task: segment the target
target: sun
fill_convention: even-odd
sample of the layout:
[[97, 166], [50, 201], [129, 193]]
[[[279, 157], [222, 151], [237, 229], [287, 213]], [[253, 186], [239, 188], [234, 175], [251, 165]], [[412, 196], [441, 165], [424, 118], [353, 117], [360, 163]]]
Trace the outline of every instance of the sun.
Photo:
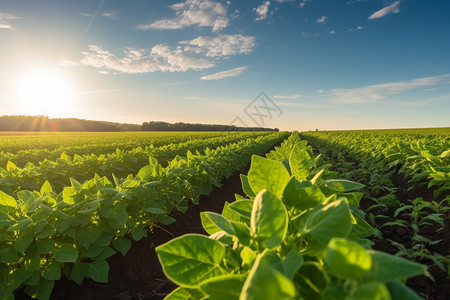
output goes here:
[[50, 117], [61, 117], [69, 112], [73, 107], [73, 97], [74, 93], [69, 81], [60, 73], [54, 70], [46, 69], [34, 69], [26, 72], [19, 76], [16, 82], [15, 104], [20, 114], [33, 115], [46, 115]]

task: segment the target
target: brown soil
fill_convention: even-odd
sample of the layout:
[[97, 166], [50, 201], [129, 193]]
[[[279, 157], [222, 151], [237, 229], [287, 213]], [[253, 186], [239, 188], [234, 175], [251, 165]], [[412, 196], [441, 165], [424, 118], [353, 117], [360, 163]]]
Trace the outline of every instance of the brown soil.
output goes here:
[[[221, 213], [225, 202], [234, 202], [234, 194], [243, 194], [239, 174], [248, 172], [249, 166], [237, 172], [228, 179], [223, 181], [221, 187], [214, 190], [210, 195], [201, 197], [199, 205], [191, 205], [185, 215], [179, 212], [171, 215], [178, 221], [168, 226], [155, 227], [149, 237], [134, 243], [126, 256], [117, 254], [107, 260], [110, 266], [109, 283], [98, 283], [86, 278], [81, 285], [64, 278], [56, 282], [50, 299], [81, 299], [85, 300], [96, 299], [115, 299], [119, 300], [138, 299], [162, 299], [178, 286], [167, 279], [163, 273], [155, 251], [155, 246], [163, 244], [178, 236], [188, 233], [195, 233], [206, 234], [202, 227], [199, 214], [203, 211], [210, 211]], [[16, 292], [16, 299], [29, 299], [26, 295], [21, 292]]]

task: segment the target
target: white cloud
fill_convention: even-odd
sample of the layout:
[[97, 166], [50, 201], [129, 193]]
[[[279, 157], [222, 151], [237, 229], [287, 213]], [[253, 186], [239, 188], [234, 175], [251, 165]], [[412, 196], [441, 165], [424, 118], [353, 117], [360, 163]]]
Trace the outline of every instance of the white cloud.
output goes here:
[[425, 87], [433, 86], [440, 83], [449, 84], [449, 81], [445, 82], [445, 80], [450, 78], [450, 74], [446, 74], [444, 75], [413, 79], [413, 80], [394, 82], [367, 86], [351, 89], [333, 89], [332, 92], [336, 98], [336, 101], [342, 103], [367, 103], [374, 102], [381, 99], [415, 89]]
[[209, 0], [187, 0], [184, 2], [179, 3], [169, 6], [176, 12], [176, 17], [171, 19], [162, 19], [150, 24], [138, 25], [138, 28], [144, 30], [152, 28], [155, 29], [179, 29], [190, 26], [195, 25], [202, 27], [212, 27], [213, 32], [219, 31], [228, 26], [229, 20], [227, 16], [227, 7], [218, 2], [216, 2]]
[[251, 53], [255, 46], [254, 37], [238, 35], [220, 35], [215, 37], [210, 37], [202, 36], [190, 41], [182, 41], [179, 46], [173, 48], [167, 45], [163, 44], [155, 46], [149, 50], [144, 49], [128, 48], [124, 50], [124, 57], [120, 58], [98, 46], [92, 45], [89, 46], [89, 51], [83, 52], [84, 57], [81, 61], [81, 64], [95, 67], [104, 70], [112, 70], [129, 74], [154, 72], [158, 71], [169, 72], [178, 72], [190, 70], [200, 70], [210, 68], [216, 65], [217, 60], [233, 55]]
[[273, 98], [280, 99], [298, 99], [302, 97], [304, 95], [298, 94], [295, 94], [291, 95], [274, 95]]
[[118, 11], [110, 11], [102, 13], [102, 16], [111, 18], [116, 19], [118, 18]]
[[335, 33], [335, 31], [333, 30], [329, 32], [330, 35], [334, 35]]
[[108, 51], [94, 45], [89, 45], [89, 52], [83, 52], [84, 57], [81, 61], [82, 64], [95, 67], [95, 68], [111, 70], [129, 74], [146, 73], [160, 71], [177, 72], [191, 70], [198, 70], [213, 67], [214, 63], [205, 58], [199, 57], [192, 53], [186, 52], [180, 48], [172, 49], [166, 45], [163, 44], [155, 46], [151, 50], [129, 48], [124, 51], [124, 58], [119, 58]]
[[80, 13], [81, 16], [90, 17], [94, 16], [93, 15], [88, 13]]
[[267, 18], [267, 16], [269, 9], [270, 3], [271, 2], [267, 1], [265, 2], [256, 8], [252, 9], [260, 16], [255, 19], [256, 21], [263, 20]]
[[214, 57], [227, 56], [239, 54], [247, 54], [253, 51], [256, 45], [254, 37], [248, 36], [244, 36], [239, 34], [235, 35], [228, 35], [223, 34], [213, 37], [203, 36], [198, 37], [190, 41], [183, 41], [179, 43], [186, 45], [185, 50], [199, 53], [203, 53], [208, 57]]
[[397, 1], [392, 4], [381, 9], [373, 13], [368, 19], [370, 20], [379, 18], [383, 17], [388, 14], [391, 13], [397, 14], [399, 11], [399, 5], [400, 1]]
[[233, 69], [229, 70], [220, 72], [210, 75], [203, 76], [199, 79], [204, 80], [217, 80], [226, 78], [231, 77], [236, 77], [242, 74], [248, 67], [246, 66], [242, 66], [244, 67], [240, 67]]
[[317, 21], [315, 22], [320, 23], [325, 23], [325, 22], [327, 18], [326, 16], [322, 16], [321, 18], [317, 19]]
[[58, 64], [58, 66], [67, 67], [77, 66], [80, 64], [77, 62], [65, 59], [61, 60]]
[[359, 26], [355, 29], [359, 30], [363, 30], [365, 28], [363, 26]]
[[321, 94], [324, 92], [322, 89], [318, 89], [318, 93]]
[[299, 5], [300, 8], [303, 8], [306, 4], [306, 3], [310, 1], [311, 0], [302, 0], [302, 1]]
[[5, 13], [0, 12], [0, 29], [4, 29], [15, 30], [15, 28], [10, 24], [8, 20], [11, 20], [20, 19], [20, 17], [13, 15]]

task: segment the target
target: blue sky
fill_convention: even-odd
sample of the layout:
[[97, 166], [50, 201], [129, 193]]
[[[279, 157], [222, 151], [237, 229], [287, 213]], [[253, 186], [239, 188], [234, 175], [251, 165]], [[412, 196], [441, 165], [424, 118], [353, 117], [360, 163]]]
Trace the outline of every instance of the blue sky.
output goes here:
[[[276, 127], [289, 130], [431, 127], [450, 126], [450, 1], [442, 0], [429, 1], [413, 0], [388, 1], [382, 0], [329, 0], [227, 1], [199, 0], [174, 1], [66, 0], [50, 1], [2, 0], [0, 6], [0, 114], [44, 114], [54, 117], [72, 117], [133, 123], [156, 120]], [[255, 98], [263, 91], [270, 99]]]

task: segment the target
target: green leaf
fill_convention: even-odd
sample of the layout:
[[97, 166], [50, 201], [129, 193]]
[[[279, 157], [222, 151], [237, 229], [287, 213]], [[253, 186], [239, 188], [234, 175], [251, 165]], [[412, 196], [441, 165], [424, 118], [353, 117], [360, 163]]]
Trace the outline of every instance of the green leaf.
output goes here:
[[266, 264], [262, 263], [261, 264], [258, 258], [248, 276], [242, 289], [241, 299], [253, 300], [271, 300], [275, 299], [279, 300], [286, 299], [295, 299], [296, 291], [294, 284], [280, 272]]
[[251, 187], [247, 176], [243, 174], [240, 174], [240, 176], [242, 187], [243, 192], [251, 198], [253, 198], [256, 196]]
[[225, 255], [225, 247], [219, 242], [202, 235], [192, 234], [188, 234], [174, 239], [165, 244], [158, 246], [156, 250], [164, 272], [169, 279], [179, 285], [189, 287], [196, 287], [204, 281], [210, 278], [225, 274], [225, 271], [221, 268], [221, 263]]
[[242, 200], [236, 201], [227, 206], [229, 209], [240, 215], [240, 216], [250, 220], [251, 216], [252, 209], [253, 207], [254, 201], [250, 200], [244, 200], [246, 199]]
[[329, 242], [326, 254], [326, 262], [333, 272], [338, 276], [342, 278], [349, 279], [357, 278], [367, 273], [371, 269], [372, 261], [370, 254], [361, 246], [355, 242], [340, 238], [334, 238]]
[[261, 259], [261, 263], [266, 263], [280, 272], [288, 278], [292, 280], [295, 274], [304, 262], [303, 256], [297, 251], [291, 249], [284, 257], [280, 257], [276, 252], [270, 251], [265, 252]]
[[202, 212], [200, 213], [201, 221], [202, 225], [204, 229], [208, 234], [212, 235], [216, 233], [221, 231], [221, 230], [211, 219], [206, 212]]
[[224, 275], [222, 276], [215, 277], [204, 282], [200, 285], [200, 289], [210, 297], [207, 299], [216, 300], [239, 300], [242, 288], [245, 282], [247, 275]]
[[384, 284], [379, 282], [368, 282], [357, 287], [351, 294], [347, 299], [350, 300], [392, 300], [388, 290]]
[[142, 227], [136, 227], [138, 228], [134, 228], [131, 230], [131, 234], [134, 240], [137, 241], [141, 240], [142, 238], [147, 237], [147, 229]]
[[281, 201], [272, 192], [263, 189], [256, 197], [254, 203], [251, 218], [251, 230], [253, 235], [258, 241], [262, 247], [271, 249], [279, 246], [286, 236], [289, 218], [285, 207]]
[[396, 280], [395, 281], [391, 281], [386, 283], [386, 287], [387, 287], [392, 298], [392, 299], [399, 300], [422, 300], [422, 298], [420, 297], [414, 292], [405, 285]]
[[314, 262], [305, 262], [298, 271], [295, 275], [294, 280], [296, 286], [298, 290], [299, 295], [304, 299], [313, 300], [318, 299], [322, 299], [322, 294], [324, 290], [328, 285], [328, 276], [324, 270], [322, 265]]
[[12, 212], [14, 212], [17, 205], [17, 204], [16, 200], [12, 197], [8, 195], [2, 191], [0, 191], [0, 213], [7, 215]]
[[95, 261], [89, 264], [88, 265], [86, 276], [97, 282], [104, 283], [108, 282], [109, 265], [108, 265], [107, 261], [103, 260], [99, 261]]
[[322, 192], [319, 187], [315, 186], [306, 187], [297, 189], [296, 184], [296, 179], [292, 178], [285, 188], [283, 192], [282, 200], [287, 206], [295, 208], [301, 210], [306, 210], [310, 208], [314, 207], [318, 204], [324, 202], [326, 199], [325, 195]]
[[70, 273], [70, 278], [74, 281], [80, 286], [86, 276], [89, 266], [85, 263], [75, 263]]
[[139, 170], [138, 175], [140, 179], [144, 182], [150, 182], [152, 178], [155, 169], [155, 165], [151, 164], [146, 166], [145, 166]]
[[55, 260], [59, 262], [76, 262], [76, 261], [78, 257], [78, 252], [74, 246], [73, 244], [65, 243], [64, 243], [60, 245], [60, 246], [54, 253]]
[[19, 258], [17, 254], [12, 248], [7, 247], [0, 250], [0, 261], [6, 263], [17, 263], [19, 262]]
[[48, 181], [45, 181], [45, 182], [42, 186], [40, 190], [41, 195], [48, 194], [49, 194], [53, 191], [52, 187]]
[[77, 195], [77, 191], [74, 187], [70, 186], [71, 187], [64, 187], [63, 192], [63, 201], [68, 204], [73, 205], [75, 204], [75, 196]]
[[366, 185], [355, 182], [347, 180], [341, 179], [330, 179], [324, 181], [326, 187], [334, 191], [339, 192], [345, 192], [362, 188]]
[[39, 285], [37, 291], [37, 298], [40, 300], [45, 300], [50, 299], [50, 296], [54, 286], [55, 282], [52, 280], [41, 279], [39, 282]]
[[26, 218], [19, 221], [13, 225], [8, 228], [7, 231], [19, 231], [23, 229], [28, 227], [32, 222], [33, 221], [29, 218]]
[[350, 210], [346, 199], [342, 198], [332, 202], [319, 210], [314, 211], [308, 218], [303, 231], [313, 236], [318, 242], [324, 246], [326, 246], [333, 237], [346, 237], [350, 232], [352, 227]]
[[114, 241], [114, 248], [118, 251], [124, 256], [125, 256], [131, 247], [132, 243], [130, 240], [124, 237], [122, 238], [118, 238], [115, 240]]
[[59, 265], [55, 263], [50, 263], [50, 264], [46, 266], [43, 272], [43, 277], [48, 280], [59, 280], [61, 277], [61, 269]]
[[289, 160], [289, 164], [292, 174], [300, 181], [305, 181], [307, 178], [310, 172], [311, 166], [310, 167], [310, 162], [311, 158], [305, 149], [302, 149], [297, 145], [296, 144], [292, 150]]
[[227, 234], [231, 235], [235, 235], [235, 233], [232, 224], [226, 218], [219, 214], [211, 212], [201, 212], [219, 228], [219, 231], [222, 230], [226, 232]]
[[427, 268], [425, 265], [422, 265], [403, 258], [388, 254], [383, 252], [375, 251], [369, 251], [372, 258], [372, 267], [369, 273], [364, 276], [364, 279], [383, 282], [388, 282], [394, 280], [402, 280], [411, 277], [424, 274]]
[[252, 158], [251, 166], [250, 170], [248, 174], [248, 179], [251, 187], [255, 194], [257, 194], [261, 191], [265, 189], [273, 193], [279, 198], [281, 198], [286, 185], [290, 181], [290, 176], [288, 172], [281, 162], [264, 158], [259, 156], [254, 155]]
[[190, 289], [182, 287], [179, 287], [173, 291], [163, 299], [168, 300], [191, 300], [202, 299], [205, 295], [200, 291], [196, 289]]

